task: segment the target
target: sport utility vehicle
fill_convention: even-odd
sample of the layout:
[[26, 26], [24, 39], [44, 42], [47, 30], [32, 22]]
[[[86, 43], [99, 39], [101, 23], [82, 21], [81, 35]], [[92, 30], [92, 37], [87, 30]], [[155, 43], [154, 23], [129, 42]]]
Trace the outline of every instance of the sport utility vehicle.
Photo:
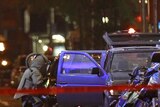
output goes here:
[[[95, 87], [111, 85], [123, 84], [127, 84], [129, 77], [128, 73], [131, 73], [134, 67], [139, 66], [150, 66], [150, 57], [152, 53], [156, 51], [160, 51], [160, 48], [155, 46], [157, 45], [155, 44], [159, 44], [160, 36], [160, 34], [146, 33], [147, 34], [142, 33], [126, 34], [107, 34], [107, 33], [103, 36], [107, 44], [107, 49], [105, 50], [96, 50], [88, 51], [90, 50], [84, 51], [62, 51], [59, 57], [59, 59], [57, 73], [56, 87], [69, 87], [73, 86], [80, 87], [92, 86]], [[112, 90], [108, 91], [101, 92], [75, 93], [61, 93], [56, 95], [58, 103], [64, 105], [90, 105], [88, 104], [96, 105], [105, 102], [104, 104], [109, 104], [108, 101], [115, 96], [119, 95], [120, 94], [115, 91], [117, 90]], [[93, 53], [98, 53], [99, 57], [96, 57], [100, 59], [98, 60], [93, 58]]]
[[[160, 35], [160, 34], [150, 33], [135, 33], [131, 34], [127, 33], [119, 33], [109, 34], [108, 36], [107, 32], [103, 37], [105, 40], [109, 49], [107, 50], [107, 54], [105, 66], [104, 68], [108, 75], [110, 75], [110, 80], [111, 80], [108, 84], [112, 85], [127, 84], [129, 79], [130, 78], [128, 74], [132, 72], [132, 71], [135, 67], [140, 66], [150, 67], [151, 58], [151, 54], [156, 51], [160, 51], [160, 47], [157, 46], [158, 43], [159, 45]], [[119, 95], [120, 93], [116, 91], [110, 90], [109, 95], [109, 96], [113, 97]]]

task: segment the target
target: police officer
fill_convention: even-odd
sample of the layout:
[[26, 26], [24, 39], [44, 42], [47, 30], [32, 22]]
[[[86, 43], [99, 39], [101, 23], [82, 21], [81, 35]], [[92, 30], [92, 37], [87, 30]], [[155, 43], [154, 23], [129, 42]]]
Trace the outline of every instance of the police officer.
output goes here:
[[[22, 77], [18, 87], [17, 90], [28, 89], [32, 89], [41, 87], [42, 89], [43, 85], [44, 81], [45, 83], [45, 78], [40, 71], [41, 67], [45, 65], [49, 61], [47, 57], [45, 55], [41, 54], [39, 54], [31, 53], [31, 55], [30, 53], [26, 59], [26, 63], [28, 68], [25, 71]], [[27, 93], [16, 93], [15, 92], [14, 99], [18, 99], [21, 98], [22, 103], [22, 107], [42, 107], [43, 105], [42, 99], [37, 95], [38, 96], [34, 95], [31, 95]]]

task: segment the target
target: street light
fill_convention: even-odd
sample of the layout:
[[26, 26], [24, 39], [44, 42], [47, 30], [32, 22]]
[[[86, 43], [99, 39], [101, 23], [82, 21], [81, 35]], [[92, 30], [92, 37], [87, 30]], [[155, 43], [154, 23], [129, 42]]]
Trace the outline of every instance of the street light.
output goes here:
[[43, 51], [47, 52], [46, 51], [48, 50], [48, 46], [46, 45], [43, 46]]
[[[148, 0], [145, 0], [146, 5], [148, 2]], [[139, 3], [143, 2], [141, 1], [143, 0], [139, 0]]]
[[1, 65], [6, 66], [8, 65], [8, 62], [6, 60], [2, 60]]
[[102, 17], [102, 22], [104, 23], [108, 23], [109, 22], [109, 18], [107, 17]]

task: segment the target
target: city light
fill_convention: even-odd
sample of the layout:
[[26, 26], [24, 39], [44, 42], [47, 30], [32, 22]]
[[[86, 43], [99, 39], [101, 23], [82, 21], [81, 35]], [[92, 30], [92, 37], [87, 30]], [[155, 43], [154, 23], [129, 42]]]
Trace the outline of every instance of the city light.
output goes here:
[[104, 23], [108, 23], [109, 22], [109, 18], [107, 17], [102, 17], [102, 22]]
[[8, 63], [6, 60], [2, 60], [1, 65], [6, 66]]
[[42, 42], [41, 38], [40, 40], [38, 40], [39, 43], [43, 43]]
[[54, 43], [64, 43], [65, 42], [65, 38], [61, 35], [59, 34], [55, 34], [57, 35], [52, 35], [52, 40], [53, 38]]
[[[148, 2], [148, 0], [145, 0], [146, 5]], [[139, 3], [143, 2], [141, 1], [143, 0], [139, 0]]]
[[0, 42], [0, 51], [4, 51], [5, 49], [4, 43], [2, 42]]
[[128, 33], [135, 33], [136, 32], [133, 28], [129, 28]]
[[57, 56], [61, 53], [61, 51], [65, 50], [65, 47], [63, 46], [55, 46], [54, 49], [54, 55]]
[[48, 46], [46, 45], [43, 46], [43, 51], [47, 51], [48, 50]]

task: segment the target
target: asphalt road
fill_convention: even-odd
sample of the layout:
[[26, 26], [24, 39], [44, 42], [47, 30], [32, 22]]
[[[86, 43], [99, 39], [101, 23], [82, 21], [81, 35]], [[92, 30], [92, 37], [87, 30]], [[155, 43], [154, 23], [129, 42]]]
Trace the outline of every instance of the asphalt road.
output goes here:
[[11, 95], [2, 95], [4, 96], [0, 96], [0, 107], [21, 107], [21, 103], [20, 100], [16, 100], [12, 98], [14, 97]]
[[[8, 95], [10, 94], [4, 95], [4, 94], [0, 92], [0, 107], [21, 107], [21, 102], [22, 101], [13, 99], [13, 95]], [[0, 86], [0, 90], [1, 88], [2, 90], [6, 88], [7, 88], [7, 89], [11, 87], [8, 86]]]

